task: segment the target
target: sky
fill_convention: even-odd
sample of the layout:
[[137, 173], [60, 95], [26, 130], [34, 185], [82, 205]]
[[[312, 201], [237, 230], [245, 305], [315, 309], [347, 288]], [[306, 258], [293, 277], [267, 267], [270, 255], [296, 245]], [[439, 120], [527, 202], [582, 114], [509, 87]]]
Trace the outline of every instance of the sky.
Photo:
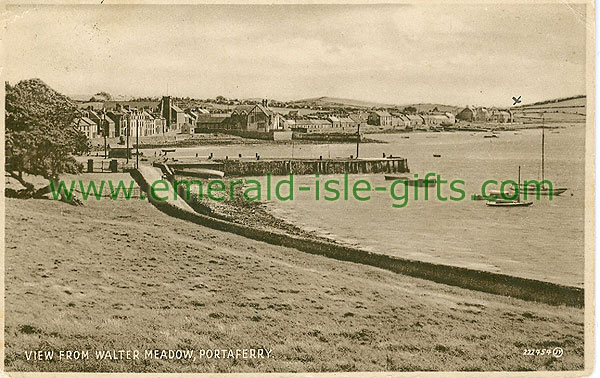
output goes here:
[[402, 105], [421, 102], [457, 105], [482, 105], [511, 106], [513, 96], [520, 96], [524, 103], [585, 93], [586, 30], [584, 6], [562, 5], [291, 5], [103, 5], [92, 6], [9, 6], [4, 44], [5, 64], [2, 74], [11, 83], [36, 76], [64, 94], [93, 94], [100, 91], [127, 96], [160, 96], [166, 94], [199, 98], [213, 98], [219, 95], [231, 98], [263, 98], [290, 100], [328, 96]]

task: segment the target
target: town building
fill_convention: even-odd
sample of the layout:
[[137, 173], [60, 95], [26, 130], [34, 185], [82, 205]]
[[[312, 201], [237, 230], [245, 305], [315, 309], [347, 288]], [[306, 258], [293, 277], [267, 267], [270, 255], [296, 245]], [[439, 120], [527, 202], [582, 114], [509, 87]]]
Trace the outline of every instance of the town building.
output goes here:
[[409, 119], [409, 127], [413, 129], [417, 128], [422, 127], [424, 126], [425, 122], [424, 118], [420, 115], [416, 114], [408, 114], [404, 116]]
[[114, 136], [119, 137], [126, 136], [127, 121], [123, 112], [115, 110], [111, 110], [106, 113], [107, 117], [113, 121], [114, 125]]
[[185, 112], [180, 108], [174, 104], [170, 96], [163, 96], [159, 107], [160, 113], [166, 120], [166, 124], [167, 132], [176, 131], [180, 131], [185, 127], [186, 121]]
[[347, 132], [356, 132], [358, 127], [359, 123], [349, 117], [340, 117], [339, 119], [341, 131], [346, 133]]
[[454, 124], [454, 116], [450, 117], [446, 114], [427, 114], [422, 116], [424, 120], [425, 125], [430, 127], [443, 126], [449, 126]]
[[393, 113], [392, 116], [392, 127], [402, 129], [406, 129], [410, 128], [410, 120], [408, 117], [401, 113]]
[[341, 122], [339, 118], [334, 116], [330, 116], [326, 118], [331, 122], [331, 127], [335, 129], [336, 128], [340, 128], [341, 126]]
[[282, 120], [282, 117], [276, 115], [272, 110], [268, 108], [266, 100], [260, 104], [250, 105], [240, 105], [235, 107], [231, 115], [231, 123], [233, 128], [248, 131], [255, 131], [268, 132], [272, 130], [280, 128], [279, 124]]
[[374, 111], [369, 114], [368, 119], [368, 124], [378, 126], [392, 126], [392, 118], [391, 114], [386, 111]]
[[203, 129], [228, 129], [231, 127], [229, 115], [225, 114], [201, 114], [197, 117], [195, 126], [196, 128], [195, 132], [199, 132]]
[[166, 119], [163, 117], [158, 113], [152, 113], [149, 115], [153, 118], [153, 123], [154, 135], [160, 135], [165, 133], [166, 131]]
[[349, 115], [349, 118], [353, 120], [357, 126], [359, 126], [363, 127], [367, 125], [368, 117], [368, 113], [364, 112], [354, 112]]
[[96, 123], [89, 118], [84, 116], [79, 118], [79, 119], [75, 121], [77, 126], [82, 133], [89, 139], [92, 139], [97, 137], [98, 136], [97, 129], [98, 127]]
[[510, 110], [493, 109], [491, 113], [490, 118], [491, 122], [502, 123], [510, 123], [514, 122], [514, 116], [512, 111]]
[[463, 121], [472, 122], [486, 122], [490, 121], [491, 117], [490, 112], [486, 108], [482, 107], [477, 107], [467, 106], [461, 111], [456, 115], [456, 119]]
[[310, 134], [315, 133], [327, 133], [332, 131], [332, 125], [330, 121], [326, 119], [299, 119], [295, 120], [295, 124], [292, 130], [298, 132], [306, 133]]
[[83, 111], [82, 114], [96, 124], [96, 137], [116, 137], [115, 123], [107, 114], [103, 108], [101, 111], [95, 111], [90, 107]]

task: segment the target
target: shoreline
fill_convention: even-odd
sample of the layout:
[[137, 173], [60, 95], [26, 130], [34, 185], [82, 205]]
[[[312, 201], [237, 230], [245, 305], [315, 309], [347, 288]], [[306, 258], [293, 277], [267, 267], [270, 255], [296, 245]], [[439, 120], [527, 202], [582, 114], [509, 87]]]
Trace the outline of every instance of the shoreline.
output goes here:
[[[143, 142], [150, 137], [140, 137], [139, 150], [150, 149], [173, 148], [189, 148], [207, 146], [220, 146], [252, 144], [269, 145], [279, 145], [298, 144], [309, 145], [328, 144], [332, 143], [337, 144], [355, 144], [357, 140], [344, 139], [331, 141], [326, 138], [320, 139], [310, 139], [272, 140], [247, 138], [226, 134], [217, 133], [213, 134], [198, 134], [188, 138], [177, 140], [176, 139], [170, 140], [165, 135], [166, 140], [158, 142]], [[90, 143], [91, 145], [90, 152], [103, 151], [104, 145], [104, 140], [100, 138], [95, 138]], [[120, 144], [114, 137], [106, 143], [115, 148], [126, 148], [126, 143]], [[388, 142], [369, 138], [362, 138], [360, 143], [377, 143], [384, 144]], [[129, 142], [131, 146], [130, 148], [135, 149], [135, 136], [131, 136]], [[153, 139], [161, 139], [161, 136], [151, 137]], [[177, 136], [168, 136], [174, 138]], [[202, 135], [202, 137], [197, 136]]]
[[[305, 230], [298, 226], [283, 219], [277, 217], [266, 209], [267, 204], [263, 201], [248, 201], [243, 198], [243, 188], [239, 187], [235, 187], [235, 194], [232, 200], [226, 196], [223, 201], [216, 201], [208, 199], [204, 195], [202, 200], [198, 201], [196, 193], [192, 193], [190, 197], [190, 201], [186, 201], [195, 211], [201, 214], [223, 220], [249, 227], [257, 228], [269, 232], [274, 232], [282, 235], [297, 236], [308, 238], [315, 241], [324, 241], [337, 244], [344, 244], [339, 241], [321, 236], [314, 232]], [[183, 175], [176, 175], [177, 179], [187, 179], [191, 180], [195, 178]]]
[[[331, 144], [355, 144], [356, 140], [349, 139], [331, 140], [327, 138], [280, 140], [279, 141], [248, 138], [216, 132], [212, 134], [196, 134], [192, 136], [177, 140], [177, 135], [144, 137], [140, 137], [139, 149], [184, 148], [189, 148], [216, 145], [217, 146], [229, 146], [249, 144], [274, 145], [304, 144], [308, 145]], [[563, 129], [568, 126], [555, 126], [550, 124], [529, 123], [501, 126], [504, 124], [492, 124], [470, 125], [466, 127], [455, 127], [437, 131], [427, 130], [420, 130], [408, 131], [404, 129], [367, 129], [363, 135], [393, 135], [397, 134], [409, 136], [413, 134], [468, 133], [478, 132], [482, 133], [491, 132], [514, 132], [524, 130], [544, 128], [550, 130]], [[103, 151], [105, 141], [101, 138], [96, 138], [91, 141], [90, 152]], [[384, 144], [389, 143], [384, 140], [363, 137], [360, 142], [367, 144], [374, 143]], [[116, 138], [109, 138], [107, 144], [117, 148], [125, 148], [125, 143], [120, 144]], [[135, 136], [131, 136], [130, 140], [131, 148], [135, 149]], [[162, 140], [158, 142], [144, 142], [144, 140]], [[569, 122], [573, 126], [579, 122]]]
[[[291, 235], [258, 228], [241, 223], [221, 219], [200, 213], [194, 209], [199, 206], [192, 201], [186, 202], [182, 196], [176, 200], [155, 201], [148, 197], [153, 205], [168, 215], [200, 225], [271, 244], [288, 246], [310, 254], [328, 257], [336, 260], [352, 262], [389, 270], [396, 273], [462, 288], [537, 302], [580, 308], [584, 306], [584, 289], [545, 281], [457, 266], [432, 263], [366, 251], [362, 249], [343, 245], [309, 237]], [[147, 190], [152, 177], [158, 174], [150, 168], [130, 172], [143, 190]]]

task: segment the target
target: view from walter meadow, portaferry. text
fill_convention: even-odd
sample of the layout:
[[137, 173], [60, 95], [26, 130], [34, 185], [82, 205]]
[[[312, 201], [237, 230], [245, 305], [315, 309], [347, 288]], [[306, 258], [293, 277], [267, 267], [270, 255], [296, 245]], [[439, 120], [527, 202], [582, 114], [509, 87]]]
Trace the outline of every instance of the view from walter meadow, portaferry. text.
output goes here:
[[97, 6], [9, 6], [5, 36], [5, 131], [4, 370], [16, 377], [39, 372], [82, 373], [234, 373], [239, 377], [254, 373], [361, 373], [369, 377], [431, 371], [446, 376], [462, 370], [486, 377], [488, 372], [523, 373], [532, 377], [552, 371], [579, 377], [591, 372], [593, 209], [593, 82], [585, 79], [592, 72], [593, 8], [588, 3], [428, 5], [114, 5], [108, 0]]

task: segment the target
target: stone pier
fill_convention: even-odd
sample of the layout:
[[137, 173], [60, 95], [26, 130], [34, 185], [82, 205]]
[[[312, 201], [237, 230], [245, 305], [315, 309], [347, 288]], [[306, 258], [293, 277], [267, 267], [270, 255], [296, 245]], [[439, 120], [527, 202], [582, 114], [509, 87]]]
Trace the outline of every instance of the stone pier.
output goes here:
[[272, 175], [287, 175], [291, 173], [298, 175], [317, 174], [342, 174], [346, 173], [353, 174], [378, 173], [403, 173], [410, 172], [406, 158], [394, 157], [393, 158], [337, 159], [305, 159], [271, 158], [267, 159], [243, 158], [211, 160], [178, 162], [166, 162], [171, 168], [179, 172], [186, 171], [192, 172], [196, 169], [210, 169], [222, 171], [227, 176], [262, 176], [268, 173]]

